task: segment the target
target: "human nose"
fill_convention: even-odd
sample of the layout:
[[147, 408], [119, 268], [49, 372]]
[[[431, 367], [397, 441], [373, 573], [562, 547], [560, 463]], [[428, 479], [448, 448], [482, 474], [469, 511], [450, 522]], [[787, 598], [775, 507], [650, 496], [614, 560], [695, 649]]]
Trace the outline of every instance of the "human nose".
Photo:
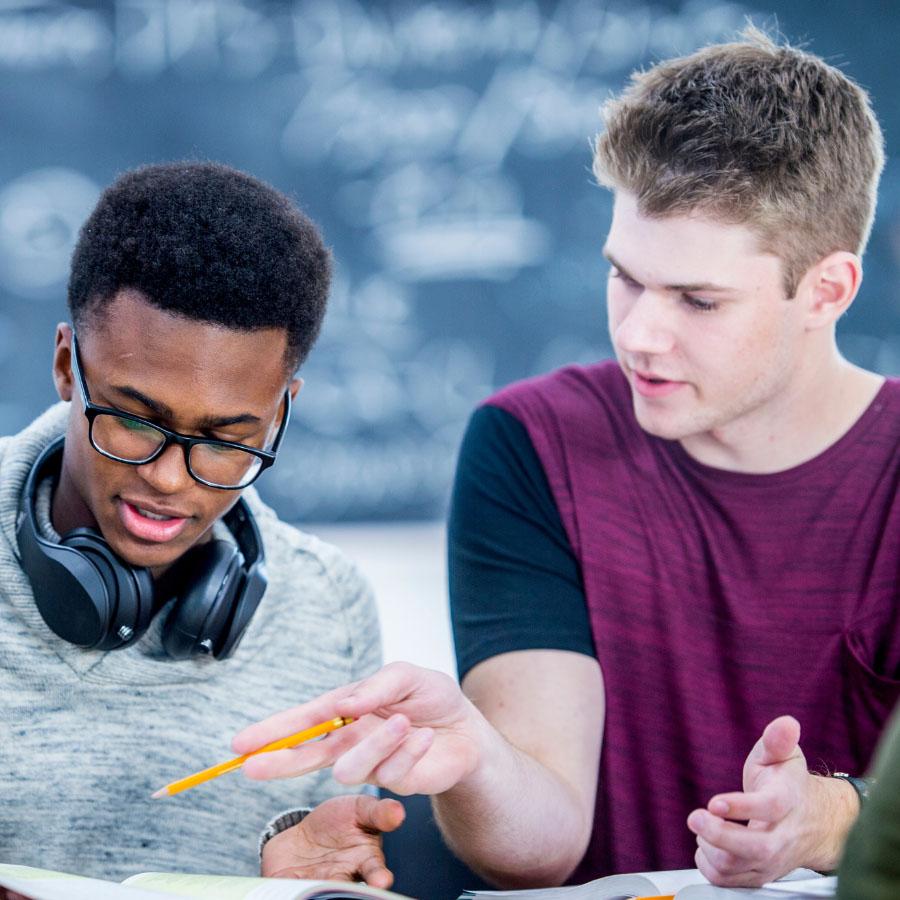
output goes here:
[[182, 447], [172, 442], [156, 458], [137, 467], [143, 479], [161, 494], [174, 494], [191, 486], [192, 478], [187, 467], [187, 461]]
[[659, 297], [645, 289], [624, 308], [619, 310], [612, 310], [612, 335], [614, 344], [621, 350], [631, 354], [664, 354], [671, 351], [675, 344], [674, 330], [669, 322], [664, 298]]

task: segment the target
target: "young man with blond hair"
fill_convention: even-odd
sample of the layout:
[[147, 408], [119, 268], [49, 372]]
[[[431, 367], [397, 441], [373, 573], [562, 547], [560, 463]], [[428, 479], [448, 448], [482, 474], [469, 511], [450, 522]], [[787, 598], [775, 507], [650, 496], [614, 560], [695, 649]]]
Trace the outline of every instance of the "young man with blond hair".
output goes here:
[[242, 732], [234, 744], [241, 751], [335, 713], [361, 718], [328, 745], [259, 758], [246, 767], [252, 777], [282, 776], [333, 763], [337, 779], [432, 794], [443, 833], [462, 858], [500, 885], [523, 886], [585, 880], [608, 872], [696, 866], [722, 885], [758, 885], [799, 866], [831, 870], [861, 803], [854, 784], [834, 772], [861, 775], [900, 690], [900, 499], [900, 383], [850, 365], [837, 350], [834, 327], [857, 295], [883, 158], [881, 133], [864, 91], [821, 59], [750, 31], [741, 42], [710, 47], [635, 75], [629, 88], [607, 108], [594, 171], [616, 200], [604, 252], [610, 263], [607, 316], [617, 361], [573, 367], [509, 386], [475, 412], [462, 447], [449, 530], [451, 598], [462, 692], [439, 674], [400, 664]]

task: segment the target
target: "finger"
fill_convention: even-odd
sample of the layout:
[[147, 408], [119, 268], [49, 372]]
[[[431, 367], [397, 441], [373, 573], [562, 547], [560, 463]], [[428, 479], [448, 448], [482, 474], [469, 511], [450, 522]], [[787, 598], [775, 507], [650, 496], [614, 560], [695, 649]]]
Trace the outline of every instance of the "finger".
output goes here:
[[357, 799], [356, 808], [357, 823], [362, 830], [375, 834], [394, 831], [401, 825], [405, 818], [405, 809], [399, 801], [389, 798], [379, 799], [370, 795], [359, 795]]
[[696, 867], [707, 880], [716, 885], [721, 884], [725, 876], [721, 873], [709, 859], [703, 849], [699, 844], [694, 857]]
[[333, 776], [338, 782], [351, 785], [364, 783], [368, 781], [371, 774], [386, 758], [390, 756], [405, 739], [411, 727], [408, 717], [398, 714], [390, 717], [365, 738], [335, 761], [332, 772]]
[[267, 780], [294, 777], [332, 766], [335, 760], [358, 743], [376, 727], [382, 724], [382, 720], [368, 716], [336, 731], [323, 738], [295, 748], [263, 753], [253, 756], [243, 764], [242, 771], [245, 776], [253, 780]]
[[703, 847], [699, 846], [694, 857], [696, 866], [703, 876], [714, 885], [726, 887], [760, 886], [763, 882], [758, 873], [751, 871], [722, 871], [708, 856]]
[[697, 837], [697, 846], [703, 853], [709, 863], [719, 874], [720, 879], [737, 875], [751, 867], [748, 861], [711, 844], [702, 837]]
[[232, 748], [237, 755], [251, 752], [266, 744], [339, 716], [336, 705], [342, 698], [351, 693], [357, 688], [358, 683], [350, 683], [298, 706], [282, 711], [245, 728], [236, 734], [232, 740]]
[[398, 786], [409, 774], [415, 766], [424, 756], [433, 744], [434, 740], [434, 731], [429, 728], [421, 728], [411, 735], [385, 760], [378, 767], [374, 772], [374, 776], [378, 783], [386, 787]]
[[769, 790], [765, 791], [734, 792], [717, 795], [710, 800], [707, 808], [713, 814], [722, 818], [737, 821], [760, 821], [774, 824], [781, 821], [790, 812], [787, 797], [780, 792]]
[[700, 845], [711, 848], [728, 855], [727, 865], [722, 859], [710, 857], [720, 869], [731, 871], [740, 863], [740, 867], [750, 869], [767, 863], [775, 851], [772, 835], [768, 831], [752, 829], [717, 817], [704, 810], [695, 810], [688, 818], [688, 828], [696, 834]]
[[386, 866], [383, 857], [380, 851], [375, 853], [365, 859], [359, 867], [358, 873], [368, 886], [384, 889], [390, 888], [394, 880], [392, 872]]
[[370, 677], [357, 683], [354, 690], [343, 695], [336, 706], [338, 715], [356, 717], [381, 709], [389, 709], [409, 698], [419, 684], [423, 670], [409, 663], [390, 663]]
[[767, 725], [760, 740], [754, 748], [757, 755], [754, 761], [761, 765], [771, 765], [787, 761], [799, 754], [800, 726], [799, 722], [793, 716], [780, 716]]

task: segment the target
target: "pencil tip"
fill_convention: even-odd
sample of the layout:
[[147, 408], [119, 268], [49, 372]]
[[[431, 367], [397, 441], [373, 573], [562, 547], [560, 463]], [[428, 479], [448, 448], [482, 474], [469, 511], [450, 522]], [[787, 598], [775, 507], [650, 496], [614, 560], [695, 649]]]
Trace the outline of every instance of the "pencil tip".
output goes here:
[[151, 799], [158, 799], [164, 796], [167, 796], [168, 794], [167, 788], [161, 788], [155, 792], [151, 795]]

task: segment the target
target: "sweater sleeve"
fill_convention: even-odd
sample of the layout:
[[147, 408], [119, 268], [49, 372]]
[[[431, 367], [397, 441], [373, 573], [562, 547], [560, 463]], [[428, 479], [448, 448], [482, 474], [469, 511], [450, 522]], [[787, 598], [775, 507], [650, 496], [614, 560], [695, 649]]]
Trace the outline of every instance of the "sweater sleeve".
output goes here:
[[[381, 664], [382, 656], [380, 630], [376, 606], [370, 585], [355, 565], [336, 548], [324, 543], [318, 542], [317, 550], [329, 579], [343, 619], [349, 644], [349, 682], [366, 677], [376, 671]], [[270, 839], [283, 831], [300, 824], [313, 807], [305, 806], [286, 810], [273, 817], [266, 825], [259, 837], [258, 853], [261, 864], [264, 846]], [[353, 789], [357, 793], [375, 793], [375, 789], [368, 785]], [[328, 798], [328, 792], [321, 797], [320, 803]]]

